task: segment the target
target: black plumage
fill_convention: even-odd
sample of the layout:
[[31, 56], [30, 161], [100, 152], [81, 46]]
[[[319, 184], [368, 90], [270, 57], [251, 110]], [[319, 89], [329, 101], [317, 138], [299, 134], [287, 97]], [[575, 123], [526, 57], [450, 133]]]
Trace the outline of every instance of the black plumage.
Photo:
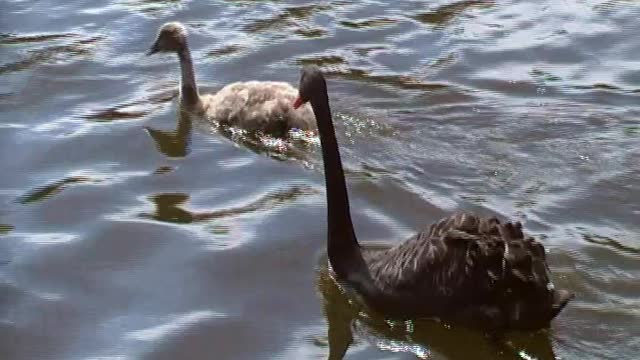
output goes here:
[[310, 101], [316, 117], [321, 142], [327, 191], [328, 221], [327, 251], [331, 267], [337, 280], [373, 310], [394, 318], [436, 317], [448, 321], [495, 330], [516, 329], [537, 329], [546, 327], [574, 295], [564, 290], [556, 290], [551, 282], [543, 244], [524, 234], [520, 223], [501, 223], [497, 218], [482, 218], [464, 213], [459, 213], [443, 219], [399, 245], [385, 249], [362, 249], [358, 243], [351, 220], [347, 190], [330, 108], [324, 76], [316, 66], [303, 67], [300, 83], [300, 95], [295, 107]]

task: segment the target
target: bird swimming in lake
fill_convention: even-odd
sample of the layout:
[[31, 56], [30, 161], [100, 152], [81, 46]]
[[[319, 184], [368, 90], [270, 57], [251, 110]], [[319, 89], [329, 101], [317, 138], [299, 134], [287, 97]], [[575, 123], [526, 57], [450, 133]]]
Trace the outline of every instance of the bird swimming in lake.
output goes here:
[[161, 27], [156, 38], [147, 55], [165, 52], [177, 54], [180, 63], [181, 75], [181, 83], [180, 90], [182, 106], [192, 112], [204, 115], [208, 118], [214, 120], [223, 125], [240, 128], [250, 131], [257, 131], [278, 137], [285, 137], [291, 129], [297, 129], [305, 131], [316, 130], [315, 119], [311, 108], [307, 106], [300, 111], [294, 111], [290, 105], [295, 99], [297, 95], [297, 89], [286, 82], [264, 81], [257, 81], [237, 82], [227, 85], [215, 94], [200, 95], [198, 90], [193, 63], [187, 40], [187, 30], [183, 24], [176, 22], [168, 22]]
[[327, 250], [330, 266], [337, 281], [360, 299], [369, 308], [391, 318], [433, 318], [494, 331], [513, 330], [534, 330], [548, 327], [550, 323], [574, 296], [570, 291], [555, 289], [551, 281], [543, 244], [524, 234], [520, 223], [501, 222], [495, 218], [484, 218], [464, 213], [458, 213], [443, 219], [398, 245], [381, 250], [362, 248], [358, 242], [351, 219], [347, 189], [331, 113], [325, 78], [317, 66], [307, 66], [302, 69], [299, 88], [299, 96], [293, 104], [294, 109], [310, 103], [316, 117], [323, 158], [328, 210], [328, 227]]

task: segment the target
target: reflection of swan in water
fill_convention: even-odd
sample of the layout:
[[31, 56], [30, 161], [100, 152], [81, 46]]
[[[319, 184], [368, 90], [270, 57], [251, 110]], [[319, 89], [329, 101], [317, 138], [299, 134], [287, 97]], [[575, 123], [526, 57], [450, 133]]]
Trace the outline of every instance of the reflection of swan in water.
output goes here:
[[422, 320], [410, 322], [390, 322], [381, 317], [363, 312], [363, 308], [352, 301], [335, 282], [326, 266], [326, 256], [318, 267], [317, 288], [323, 299], [323, 311], [328, 323], [329, 360], [338, 360], [343, 358], [354, 341], [363, 341], [381, 350], [414, 354], [419, 358], [436, 359], [555, 359], [548, 331], [543, 330], [532, 333], [512, 333], [496, 342], [486, 337], [480, 332], [466, 328], [451, 327], [445, 324], [431, 320]]
[[188, 112], [181, 108], [178, 114], [178, 121], [176, 131], [166, 131], [153, 129], [149, 127], [144, 127], [156, 143], [157, 150], [169, 157], [179, 158], [184, 157], [188, 154], [191, 141], [192, 125], [191, 115]]
[[277, 160], [283, 160], [296, 159], [306, 161], [309, 149], [314, 146], [314, 138], [303, 133], [298, 133], [298, 137], [292, 137], [286, 140], [267, 136], [263, 136], [253, 133], [233, 130], [233, 128], [222, 126], [211, 128], [208, 123], [198, 122], [199, 118], [183, 106], [178, 105], [177, 124], [175, 130], [158, 130], [145, 125], [145, 129], [154, 141], [158, 151], [170, 158], [182, 158], [189, 155], [192, 138], [193, 126], [197, 131], [206, 132], [213, 131], [236, 143], [244, 146], [255, 153], [265, 155]]

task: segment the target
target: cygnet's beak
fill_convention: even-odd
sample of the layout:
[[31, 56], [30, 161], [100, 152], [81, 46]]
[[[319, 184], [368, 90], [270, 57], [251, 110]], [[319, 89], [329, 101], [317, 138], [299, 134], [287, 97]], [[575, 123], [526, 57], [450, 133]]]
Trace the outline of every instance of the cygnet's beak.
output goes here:
[[154, 43], [150, 49], [148, 50], [146, 54], [147, 56], [155, 54], [155, 53], [159, 52], [159, 47], [158, 49], [157, 43]]

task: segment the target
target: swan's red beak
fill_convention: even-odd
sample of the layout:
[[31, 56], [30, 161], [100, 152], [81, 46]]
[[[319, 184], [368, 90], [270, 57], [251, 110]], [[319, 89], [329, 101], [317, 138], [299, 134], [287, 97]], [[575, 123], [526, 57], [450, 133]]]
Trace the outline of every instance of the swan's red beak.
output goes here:
[[295, 101], [292, 108], [297, 109], [302, 106], [305, 102], [301, 97], [298, 97]]

